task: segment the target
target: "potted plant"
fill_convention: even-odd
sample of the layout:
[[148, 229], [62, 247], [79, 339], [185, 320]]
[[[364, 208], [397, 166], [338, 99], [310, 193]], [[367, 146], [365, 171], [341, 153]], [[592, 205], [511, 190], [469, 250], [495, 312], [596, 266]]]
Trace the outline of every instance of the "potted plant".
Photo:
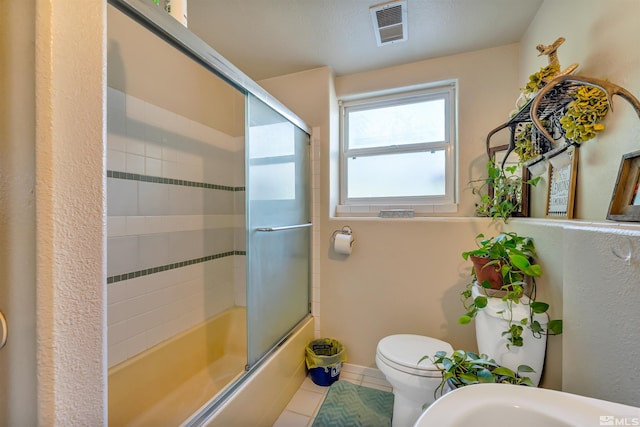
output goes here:
[[[466, 313], [458, 319], [460, 324], [469, 324], [479, 311], [487, 306], [488, 298], [497, 297], [506, 302], [507, 312], [505, 316], [508, 327], [503, 333], [509, 341], [507, 345], [522, 346], [524, 326], [530, 328], [534, 336], [545, 334], [562, 334], [562, 320], [550, 320], [545, 331], [539, 321], [535, 320], [534, 315], [547, 313], [549, 304], [537, 300], [535, 278], [541, 276], [542, 272], [541, 266], [535, 263], [536, 251], [534, 243], [530, 237], [520, 236], [514, 232], [504, 232], [495, 237], [486, 238], [483, 234], [476, 235], [477, 248], [462, 253], [462, 257], [474, 263], [471, 273], [472, 279], [461, 293], [462, 300]], [[525, 304], [525, 300], [529, 310], [529, 319], [513, 319], [513, 304]], [[484, 295], [473, 297], [472, 290], [476, 282], [484, 291]], [[526, 295], [527, 299], [522, 298]]]
[[522, 163], [517, 164], [503, 168], [495, 163], [495, 159], [492, 159], [487, 162], [487, 178], [472, 181], [472, 194], [480, 196], [480, 201], [475, 204], [476, 213], [481, 216], [488, 216], [495, 220], [501, 219], [506, 223], [513, 214], [521, 210], [522, 192], [524, 185], [536, 185], [541, 177], [536, 177], [525, 181], [516, 171], [521, 170]]
[[442, 373], [442, 378], [441, 382], [435, 391], [435, 395], [445, 393], [445, 384], [452, 390], [466, 385], [488, 383], [503, 383], [530, 386], [535, 386], [528, 376], [522, 376], [521, 373], [534, 372], [532, 368], [526, 365], [520, 365], [516, 372], [503, 366], [498, 365], [495, 361], [484, 354], [479, 355], [471, 352], [466, 352], [462, 350], [456, 350], [450, 355], [443, 351], [436, 352], [435, 356], [425, 356], [421, 358], [419, 363], [426, 359], [430, 359], [433, 363]]
[[[472, 272], [473, 279], [483, 286], [498, 290], [506, 284], [513, 286], [524, 285], [527, 277], [539, 277], [542, 271], [540, 266], [532, 263], [536, 255], [533, 238], [520, 236], [514, 232], [504, 232], [495, 237], [485, 238], [484, 234], [478, 234], [475, 239], [477, 248], [472, 250], [463, 252], [462, 257], [466, 260], [471, 260], [474, 265]], [[484, 281], [489, 281], [489, 286], [484, 285]]]

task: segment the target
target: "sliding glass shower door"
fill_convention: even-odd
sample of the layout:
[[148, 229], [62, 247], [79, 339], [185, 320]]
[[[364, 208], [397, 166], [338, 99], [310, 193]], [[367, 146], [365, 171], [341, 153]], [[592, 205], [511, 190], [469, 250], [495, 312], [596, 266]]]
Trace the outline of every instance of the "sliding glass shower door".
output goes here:
[[254, 96], [248, 95], [247, 150], [247, 190], [247, 316], [248, 338], [248, 368], [252, 367], [310, 313], [310, 249], [311, 245], [310, 200], [310, 156], [309, 135], [294, 125]]

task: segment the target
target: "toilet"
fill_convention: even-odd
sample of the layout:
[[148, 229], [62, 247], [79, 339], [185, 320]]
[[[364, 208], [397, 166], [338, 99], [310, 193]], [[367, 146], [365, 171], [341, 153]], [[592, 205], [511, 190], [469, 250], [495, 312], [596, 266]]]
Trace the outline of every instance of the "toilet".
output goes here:
[[435, 399], [434, 392], [441, 382], [442, 377], [441, 373], [433, 364], [430, 359], [426, 359], [418, 365], [418, 361], [424, 356], [433, 357], [437, 351], [444, 351], [450, 354], [454, 351], [450, 344], [440, 340], [424, 336], [408, 334], [400, 334], [385, 337], [379, 341], [376, 353], [376, 365], [393, 387], [394, 401], [392, 427], [406, 427], [414, 424], [423, 411], [424, 405], [433, 403]]
[[[423, 411], [423, 407], [434, 402], [434, 393], [442, 379], [441, 373], [428, 358], [418, 364], [419, 360], [426, 355], [433, 357], [437, 351], [444, 351], [450, 354], [454, 351], [449, 343], [430, 337], [407, 334], [386, 336], [378, 342], [376, 354], [376, 365], [393, 387], [394, 401], [392, 427], [404, 427], [413, 426]], [[511, 346], [507, 348], [507, 339], [501, 335], [507, 328], [507, 320], [504, 319], [506, 304], [501, 298], [489, 298], [486, 308], [479, 310], [475, 318], [476, 338], [479, 353], [487, 355], [501, 365], [517, 371], [518, 366], [524, 364], [531, 367], [536, 373], [527, 373], [534, 385], [538, 386], [542, 372], [546, 348], [546, 334], [536, 338], [528, 327], [523, 331], [524, 345], [520, 347]], [[514, 321], [529, 317], [528, 298], [523, 297], [520, 304], [514, 304], [513, 309]], [[544, 314], [535, 314], [534, 317], [545, 329], [549, 318]], [[476, 284], [472, 290], [473, 298], [484, 294], [481, 288]]]
[[[500, 298], [488, 298], [487, 306], [483, 309], [479, 310], [475, 318], [476, 338], [479, 353], [486, 354], [500, 365], [504, 366], [514, 371], [521, 365], [528, 365], [536, 372], [523, 374], [530, 378], [534, 385], [538, 386], [543, 370], [547, 339], [546, 335], [536, 337], [530, 329], [525, 327], [522, 335], [524, 340], [523, 347], [511, 346], [507, 348], [508, 341], [506, 337], [502, 336], [502, 332], [507, 329], [507, 320], [502, 316], [507, 316], [507, 303]], [[523, 295], [519, 304], [513, 304], [513, 321], [517, 322], [524, 318], [528, 319], [530, 315], [528, 304], [530, 299]], [[538, 321], [543, 329], [547, 328], [548, 318], [547, 314], [534, 314], [534, 320]], [[478, 296], [485, 294], [480, 286], [476, 284], [472, 289], [472, 295], [474, 299]]]

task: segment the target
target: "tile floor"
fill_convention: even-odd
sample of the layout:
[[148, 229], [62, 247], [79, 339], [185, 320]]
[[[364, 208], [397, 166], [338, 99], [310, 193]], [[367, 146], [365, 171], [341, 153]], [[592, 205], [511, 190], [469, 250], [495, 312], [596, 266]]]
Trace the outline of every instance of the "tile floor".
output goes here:
[[[274, 427], [309, 427], [311, 426], [328, 390], [328, 387], [318, 386], [312, 381], [310, 376], [307, 376], [302, 384], [287, 406], [273, 426]], [[372, 368], [363, 367], [356, 365], [344, 364], [341, 371], [339, 379], [351, 382], [355, 384], [386, 391], [392, 391], [391, 387], [379, 370]]]

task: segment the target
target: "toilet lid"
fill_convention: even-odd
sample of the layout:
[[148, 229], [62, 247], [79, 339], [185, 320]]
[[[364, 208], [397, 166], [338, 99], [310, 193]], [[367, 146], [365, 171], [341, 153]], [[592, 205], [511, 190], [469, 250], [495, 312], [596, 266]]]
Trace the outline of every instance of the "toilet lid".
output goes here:
[[417, 335], [405, 334], [394, 335], [383, 338], [378, 344], [377, 353], [384, 360], [398, 369], [408, 372], [413, 372], [418, 371], [426, 374], [430, 371], [437, 371], [437, 375], [441, 375], [430, 359], [425, 359], [419, 365], [418, 362], [423, 356], [433, 357], [437, 351], [444, 351], [450, 354], [453, 353], [453, 348], [446, 342], [434, 338]]

